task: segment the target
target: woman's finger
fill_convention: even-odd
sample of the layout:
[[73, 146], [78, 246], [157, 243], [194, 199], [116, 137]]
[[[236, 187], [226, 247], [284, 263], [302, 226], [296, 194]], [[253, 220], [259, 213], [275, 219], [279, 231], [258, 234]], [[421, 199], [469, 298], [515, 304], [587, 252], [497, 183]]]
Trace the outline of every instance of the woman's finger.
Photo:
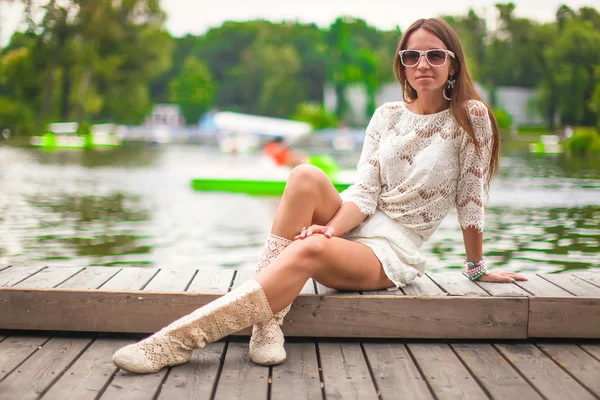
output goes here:
[[334, 234], [334, 228], [332, 227], [326, 227], [325, 231], [324, 233], [326, 237], [331, 238]]

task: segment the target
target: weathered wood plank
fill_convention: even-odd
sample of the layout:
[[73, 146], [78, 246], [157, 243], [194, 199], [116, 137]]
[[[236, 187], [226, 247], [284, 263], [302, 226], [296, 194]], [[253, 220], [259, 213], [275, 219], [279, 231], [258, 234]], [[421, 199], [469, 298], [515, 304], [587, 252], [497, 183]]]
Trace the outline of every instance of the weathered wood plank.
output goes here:
[[[133, 374], [120, 370], [115, 377], [102, 397], [109, 399], [116, 397], [128, 399], [152, 399], [158, 391], [161, 383], [169, 370], [165, 368], [156, 373], [145, 375], [141, 375]], [[161, 270], [143, 290], [134, 294], [139, 302], [146, 302], [149, 295], [145, 292], [153, 289], [160, 292], [183, 292], [191, 280], [194, 270]], [[192, 310], [181, 315], [175, 312], [175, 306], [170, 311], [166, 311], [164, 318], [156, 328], [150, 331], [153, 333], [184, 315], [189, 314]], [[146, 306], [152, 314], [156, 312], [155, 304], [151, 301]], [[131, 311], [129, 312], [124, 312], [122, 317], [129, 323], [132, 315]], [[195, 295], [186, 293], [192, 297]], [[157, 292], [153, 292], [155, 296]]]
[[226, 353], [224, 362], [215, 395], [215, 399], [239, 399], [243, 400], [250, 399], [267, 399], [268, 388], [269, 368], [255, 364], [250, 359], [248, 355], [248, 342], [243, 342], [231, 341], [228, 346]]
[[476, 281], [477, 285], [493, 296], [508, 297], [514, 296], [519, 297], [528, 297], [530, 294], [525, 290], [513, 283], [504, 283], [482, 282]]
[[12, 335], [0, 343], [0, 381], [6, 377], [10, 372], [40, 348], [45, 342], [49, 340], [49, 336], [42, 334], [29, 333], [25, 334]]
[[447, 344], [439, 343], [407, 343], [407, 346], [418, 364], [433, 390], [438, 400], [463, 398], [466, 399], [487, 399], [486, 395]]
[[0, 271], [1, 271], [3, 270], [11, 267], [11, 265], [1, 265], [0, 267]]
[[303, 287], [303, 288], [300, 293], [301, 294], [316, 294], [315, 285], [315, 283], [313, 279], [312, 278], [308, 280], [307, 281]]
[[355, 291], [348, 291], [329, 288], [316, 281], [315, 280], [317, 293], [320, 295], [324, 295], [345, 296], [360, 296], [360, 293]]
[[572, 293], [577, 296], [600, 297], [600, 288], [577, 277], [570, 274], [542, 274], [541, 277]]
[[55, 267], [53, 268], [46, 268], [13, 286], [15, 288], [37, 288], [35, 289], [53, 288], [84, 269], [80, 267]]
[[496, 346], [505, 356], [544, 397], [549, 400], [555, 400], [575, 399], [580, 400], [593, 399], [594, 397], [551, 360], [532, 344], [496, 344]]
[[292, 400], [315, 399], [321, 399], [322, 395], [317, 357], [315, 343], [292, 343], [288, 342], [285, 344], [287, 356], [286, 361], [282, 364], [273, 367], [272, 373], [271, 400]]
[[87, 267], [82, 271], [57, 286], [58, 288], [69, 289], [96, 289], [100, 287], [117, 273], [118, 273], [120, 269], [103, 267]]
[[[382, 289], [383, 290], [369, 291], [362, 291], [363, 295], [372, 295], [370, 296], [377, 295], [382, 295], [391, 296], [389, 295], [396, 296], [405, 296], [405, 292], [404, 294], [401, 289], [396, 289], [392, 290]], [[356, 293], [359, 294], [361, 293]]]
[[524, 399], [533, 400], [542, 398], [514, 369], [500, 354], [496, 349], [489, 344], [479, 343], [455, 343], [450, 345], [456, 352], [479, 382], [484, 386], [494, 399]]
[[173, 367], [162, 387], [159, 398], [167, 400], [176, 399], [209, 399], [211, 395], [224, 355], [225, 343], [223, 340], [218, 342], [209, 344], [201, 350], [194, 351], [192, 358], [188, 363]]
[[43, 397], [44, 400], [78, 400], [95, 399], [116, 371], [117, 367], [112, 362], [112, 357], [115, 351], [124, 346], [134, 342], [129, 338], [123, 338], [105, 337], [101, 335], [77, 360], [65, 373], [50, 389]]
[[575, 344], [540, 343], [538, 346], [540, 348], [566, 370], [572, 374], [579, 382], [600, 397], [600, 361], [595, 359]]
[[232, 286], [232, 290], [238, 287], [243, 283], [252, 278], [255, 276], [255, 270], [248, 268], [243, 268], [245, 269], [240, 269], [236, 271], [235, 279]]
[[558, 338], [562, 337], [579, 338], [596, 338], [600, 337], [600, 325], [598, 322], [600, 319], [600, 298], [570, 297], [531, 297], [529, 303], [528, 337], [551, 337]]
[[44, 392], [82, 352], [85, 348], [93, 339], [89, 337], [53, 337], [28, 359], [18, 367], [16, 371], [7, 376], [0, 384], [0, 400], [12, 400], [16, 398], [23, 399], [38, 399]]
[[110, 291], [131, 291], [140, 290], [158, 273], [158, 269], [154, 268], [142, 268], [137, 267], [133, 268], [123, 268], [107, 282], [100, 287], [101, 290]]
[[426, 273], [431, 279], [451, 296], [489, 296], [489, 294], [478, 286], [475, 282], [469, 280], [458, 271], [453, 273]]
[[596, 344], [586, 343], [584, 344], [580, 344], [580, 347], [597, 360], [600, 361], [600, 344]]
[[161, 269], [151, 280], [144, 289], [144, 291], [155, 292], [184, 291], [191, 281], [195, 273], [195, 270], [187, 269]]
[[516, 285], [524, 289], [535, 296], [560, 297], [575, 297], [567, 291], [544, 279], [538, 275], [534, 274], [527, 274], [528, 281], [518, 281]]
[[[297, 298], [285, 319], [283, 329], [286, 334], [298, 336], [352, 337], [447, 338], [525, 338], [527, 325], [527, 301], [519, 298], [469, 298], [445, 296], [428, 298], [404, 296], [334, 296], [304, 295]], [[22, 290], [3, 287], [0, 291], [0, 303], [8, 306], [0, 308], [0, 329], [72, 330], [102, 332], [154, 332], [176, 319], [219, 297], [211, 294], [178, 293], [122, 292], [51, 290]], [[247, 334], [251, 331], [247, 330], [240, 334]]]
[[402, 288], [402, 290], [406, 295], [413, 296], [444, 296], [447, 294], [442, 290], [432, 281], [430, 277], [424, 274], [422, 277], [416, 279], [408, 285]]
[[367, 364], [361, 349], [359, 343], [344, 343], [319, 342], [318, 346], [324, 383], [325, 396], [329, 399], [378, 399], [378, 395], [369, 372]]
[[99, 399], [110, 400], [120, 399], [135, 400], [149, 400], [153, 399], [159, 389], [164, 377], [168, 370], [165, 368], [155, 373], [142, 375], [130, 373], [120, 370], [118, 372], [103, 394]]
[[18, 283], [28, 277], [42, 270], [47, 267], [39, 266], [34, 267], [11, 267], [0, 272], [0, 287], [10, 287]]
[[385, 399], [434, 399], [432, 395], [416, 366], [412, 360], [404, 344], [400, 343], [388, 344], [390, 343], [362, 343], [366, 354], [381, 396]]
[[600, 287], [600, 273], [594, 273], [590, 271], [583, 271], [579, 272], [576, 272], [571, 275], [573, 275], [585, 281], [598, 287]]
[[235, 270], [226, 270], [211, 268], [208, 269], [199, 269], [187, 291], [190, 292], [223, 294], [227, 292], [232, 283]]

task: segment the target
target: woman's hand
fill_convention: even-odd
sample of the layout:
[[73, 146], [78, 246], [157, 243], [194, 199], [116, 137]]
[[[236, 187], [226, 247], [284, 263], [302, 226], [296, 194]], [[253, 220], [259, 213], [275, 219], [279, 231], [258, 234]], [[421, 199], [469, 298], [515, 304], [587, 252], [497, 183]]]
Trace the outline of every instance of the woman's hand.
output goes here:
[[513, 283], [517, 281], [527, 281], [526, 277], [517, 273], [500, 271], [496, 270], [490, 270], [488, 274], [484, 274], [477, 279], [477, 281], [485, 282], [508, 283]]
[[294, 237], [294, 240], [303, 239], [310, 236], [314, 234], [321, 234], [329, 238], [330, 238], [334, 235], [335, 229], [332, 227], [317, 225], [316, 224], [307, 228], [303, 227], [299, 234]]

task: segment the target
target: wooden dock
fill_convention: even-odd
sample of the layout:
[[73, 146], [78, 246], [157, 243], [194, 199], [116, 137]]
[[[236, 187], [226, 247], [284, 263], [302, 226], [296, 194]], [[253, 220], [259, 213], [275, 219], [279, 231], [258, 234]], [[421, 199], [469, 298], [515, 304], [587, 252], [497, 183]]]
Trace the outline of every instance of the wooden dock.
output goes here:
[[288, 358], [283, 364], [272, 367], [264, 367], [253, 364], [247, 355], [248, 341], [237, 338], [225, 339], [196, 352], [189, 363], [147, 375], [137, 375], [118, 370], [111, 362], [112, 355], [117, 349], [138, 339], [137, 335], [82, 333], [65, 333], [0, 331], [0, 400], [28, 399], [57, 400], [126, 400], [216, 399], [265, 400], [342, 399], [346, 400], [433, 399], [583, 400], [600, 398], [600, 341], [580, 340], [568, 343], [544, 340], [532, 341], [467, 341], [366, 340], [290, 339], [286, 344]]
[[[369, 292], [339, 292], [310, 280], [286, 317], [283, 328], [287, 336], [351, 338], [472, 339], [585, 338], [600, 338], [600, 273], [583, 271], [566, 274], [529, 274], [529, 281], [512, 284], [497, 284], [469, 281], [457, 271], [450, 273], [429, 273], [401, 290]], [[253, 275], [252, 269], [228, 270], [215, 268], [191, 269], [114, 268], [100, 267], [80, 268], [0, 266], [0, 329], [102, 332], [153, 332], [234, 288]], [[248, 328], [240, 335], [249, 335]]]

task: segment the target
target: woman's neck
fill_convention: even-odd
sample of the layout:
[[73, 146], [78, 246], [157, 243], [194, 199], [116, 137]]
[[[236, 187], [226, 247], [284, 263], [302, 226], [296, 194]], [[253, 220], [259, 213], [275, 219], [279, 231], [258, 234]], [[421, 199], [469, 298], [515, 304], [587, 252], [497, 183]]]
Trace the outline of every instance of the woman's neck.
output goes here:
[[442, 97], [439, 93], [433, 93], [429, 94], [420, 94], [415, 101], [411, 103], [412, 109], [410, 110], [416, 113], [425, 115], [437, 113], [446, 110], [449, 106], [449, 102]]

